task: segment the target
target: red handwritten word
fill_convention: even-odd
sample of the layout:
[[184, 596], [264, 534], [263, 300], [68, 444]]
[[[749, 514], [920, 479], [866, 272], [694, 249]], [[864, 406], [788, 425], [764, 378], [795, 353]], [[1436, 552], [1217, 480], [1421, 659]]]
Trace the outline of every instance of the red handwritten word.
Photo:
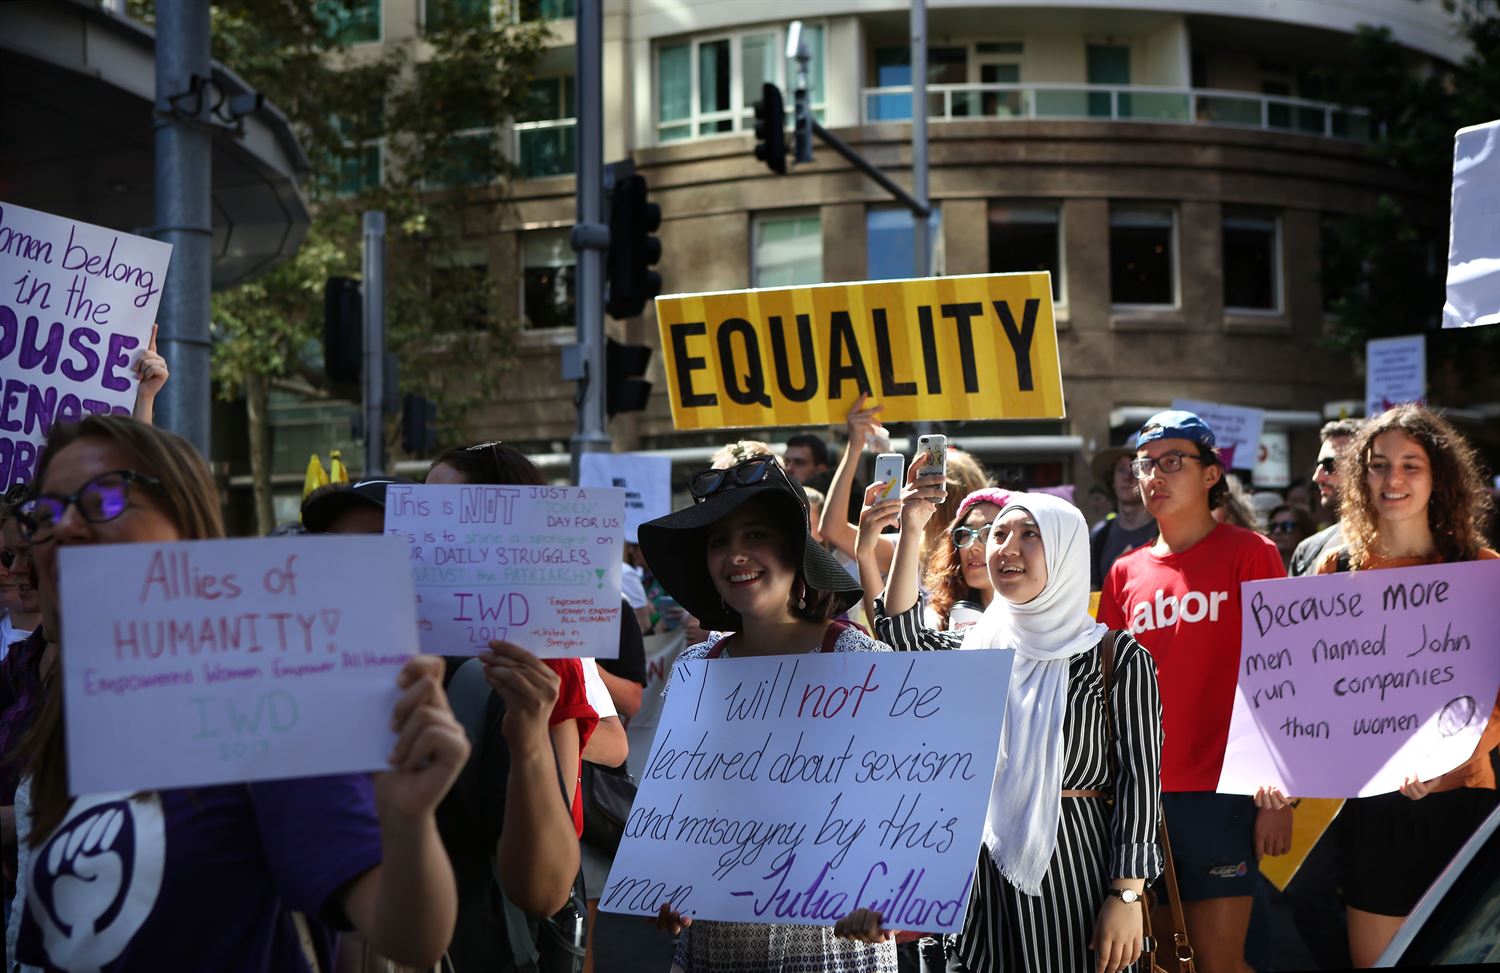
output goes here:
[[797, 713], [798, 717], [803, 716], [808, 707], [809, 701], [816, 692], [816, 699], [812, 701], [811, 715], [815, 717], [830, 718], [837, 716], [853, 696], [854, 706], [850, 713], [851, 718], [857, 717], [859, 707], [867, 694], [879, 689], [879, 684], [870, 684], [877, 666], [871, 664], [862, 684], [850, 687], [840, 686], [829, 687], [817, 684], [809, 684], [805, 686]]

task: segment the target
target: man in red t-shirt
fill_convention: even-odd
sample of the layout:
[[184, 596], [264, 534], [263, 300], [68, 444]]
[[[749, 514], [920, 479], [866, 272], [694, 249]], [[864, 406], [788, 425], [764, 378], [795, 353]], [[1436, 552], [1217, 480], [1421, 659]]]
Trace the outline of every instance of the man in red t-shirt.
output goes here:
[[1212, 509], [1228, 492], [1212, 429], [1193, 413], [1171, 410], [1154, 415], [1140, 430], [1133, 467], [1145, 505], [1161, 532], [1156, 542], [1123, 555], [1112, 564], [1103, 584], [1098, 619], [1110, 627], [1126, 629], [1150, 651], [1158, 667], [1164, 729], [1161, 777], [1163, 801], [1188, 929], [1202, 973], [1251, 973], [1244, 956], [1258, 856], [1284, 854], [1290, 846], [1291, 811], [1257, 810], [1251, 797], [1216, 793], [1230, 722], [1240, 656], [1241, 582], [1285, 576], [1276, 545], [1261, 534], [1214, 520]]

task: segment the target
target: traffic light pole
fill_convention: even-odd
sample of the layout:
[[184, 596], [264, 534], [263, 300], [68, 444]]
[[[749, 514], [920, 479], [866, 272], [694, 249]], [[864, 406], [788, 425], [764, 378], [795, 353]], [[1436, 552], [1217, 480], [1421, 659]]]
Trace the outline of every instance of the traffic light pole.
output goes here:
[[386, 219], [384, 211], [366, 211], [363, 215], [363, 429], [365, 439], [365, 476], [386, 471], [384, 410], [385, 398], [385, 303], [384, 299]]
[[910, 15], [911, 47], [912, 115], [911, 138], [913, 193], [921, 209], [913, 208], [922, 215], [913, 219], [914, 241], [914, 277], [928, 277], [931, 273], [928, 219], [928, 144], [927, 121], [928, 110], [926, 94], [927, 69], [926, 6], [925, 0], [912, 0]]
[[578, 108], [576, 128], [576, 181], [577, 221], [571, 240], [577, 254], [576, 303], [577, 359], [564, 370], [564, 377], [579, 381], [577, 430], [571, 442], [573, 481], [577, 482], [583, 452], [610, 452], [611, 445], [606, 422], [604, 342], [604, 259], [609, 243], [609, 231], [603, 220], [602, 30], [602, 0], [578, 0], [576, 22], [576, 71]]

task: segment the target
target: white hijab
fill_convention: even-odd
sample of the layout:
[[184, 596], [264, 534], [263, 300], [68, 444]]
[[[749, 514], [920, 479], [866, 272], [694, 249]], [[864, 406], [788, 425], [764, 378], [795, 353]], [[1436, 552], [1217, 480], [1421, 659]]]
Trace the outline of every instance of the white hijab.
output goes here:
[[[966, 634], [962, 649], [1010, 648], [1015, 654], [996, 770], [983, 837], [1001, 874], [1021, 892], [1037, 896], [1056, 845], [1062, 797], [1063, 741], [1070, 659], [1094, 648], [1108, 628], [1089, 617], [1089, 540], [1085, 518], [1070, 502], [1045, 494], [1012, 494], [1001, 516], [1019, 508], [1030, 512], [1041, 535], [1048, 580], [1040, 594], [1024, 605], [1013, 605], [997, 593], [978, 623]], [[988, 545], [996, 543], [992, 532]]]

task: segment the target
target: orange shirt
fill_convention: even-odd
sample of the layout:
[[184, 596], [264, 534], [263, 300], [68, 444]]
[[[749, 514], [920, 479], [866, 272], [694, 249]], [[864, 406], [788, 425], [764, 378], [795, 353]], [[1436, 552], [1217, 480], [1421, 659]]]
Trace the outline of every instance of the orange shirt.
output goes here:
[[[1496, 790], [1497, 780], [1488, 754], [1500, 744], [1500, 695], [1497, 695], [1496, 703], [1474, 753], [1466, 762], [1430, 783], [1431, 791], [1446, 791], [1464, 787]], [[1362, 568], [1368, 570], [1441, 564], [1445, 559], [1436, 554], [1426, 558], [1388, 558], [1376, 555], [1369, 556]], [[1321, 574], [1335, 573], [1340, 551], [1336, 549], [1326, 553], [1317, 566], [1316, 573]], [[1483, 547], [1474, 560], [1500, 559], [1500, 553]]]

